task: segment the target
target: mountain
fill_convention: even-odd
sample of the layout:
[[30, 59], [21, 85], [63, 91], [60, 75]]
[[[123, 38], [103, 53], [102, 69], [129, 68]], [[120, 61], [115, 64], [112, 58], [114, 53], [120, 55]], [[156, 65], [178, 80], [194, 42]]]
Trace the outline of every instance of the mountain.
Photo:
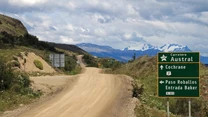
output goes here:
[[[157, 47], [150, 44], [147, 44], [143, 43], [139, 45], [135, 48], [136, 47], [131, 47], [129, 46], [123, 49], [124, 50], [116, 49], [115, 49], [109, 46], [104, 46], [88, 43], [83, 43], [81, 44], [77, 44], [77, 46], [88, 52], [93, 55], [99, 57], [104, 57], [113, 58], [120, 61], [126, 62], [132, 59], [132, 58], [134, 54], [135, 53], [137, 57], [144, 56], [144, 55], [153, 56], [157, 55], [158, 52], [191, 52], [191, 51], [187, 46], [183, 46], [178, 44], [166, 44], [160, 47]], [[201, 62], [207, 64], [208, 62], [208, 57], [202, 56], [201, 57]]]
[[137, 45], [134, 47], [129, 46], [124, 49], [125, 50], [139, 50], [143, 51], [151, 49], [156, 49], [156, 47], [150, 44], [146, 43], [139, 43], [141, 44]]
[[166, 44], [160, 47], [159, 48], [160, 51], [167, 52], [182, 52], [180, 51], [184, 52], [188, 52], [191, 51], [187, 46], [183, 46], [178, 44]]
[[[122, 50], [111, 48], [113, 47], [108, 46], [104, 46], [88, 43], [81, 43], [83, 44], [79, 44], [75, 45], [77, 46], [91, 54], [95, 56], [102, 57], [107, 57], [116, 59], [121, 61], [125, 61], [129, 59], [130, 58], [124, 58], [126, 57], [121, 54], [123, 54]], [[128, 54], [127, 52], [126, 54]]]
[[[131, 60], [133, 55], [134, 55], [134, 53], [138, 56], [148, 55], [153, 56], [158, 52], [159, 52], [159, 50], [154, 48], [150, 44], [148, 45], [144, 45], [143, 49], [142, 47], [141, 49], [143, 50], [134, 50], [128, 47], [122, 50], [118, 49], [115, 49], [109, 46], [104, 46], [88, 43], [81, 43], [83, 44], [78, 44], [76, 45], [86, 51], [95, 56], [101, 57], [105, 57], [117, 59], [117, 60], [127, 62], [125, 61]], [[148, 46], [151, 48], [146, 49], [147, 47]]]
[[11, 17], [0, 14], [0, 32], [6, 32], [11, 35], [16, 36], [22, 36], [27, 33], [27, 29], [25, 27], [22, 23], [22, 22], [16, 19], [12, 18]]

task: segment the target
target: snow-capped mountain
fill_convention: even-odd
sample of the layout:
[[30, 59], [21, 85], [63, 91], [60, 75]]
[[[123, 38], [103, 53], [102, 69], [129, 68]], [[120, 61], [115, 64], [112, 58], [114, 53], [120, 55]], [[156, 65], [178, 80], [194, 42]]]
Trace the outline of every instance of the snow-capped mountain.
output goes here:
[[139, 50], [143, 51], [151, 49], [158, 49], [156, 47], [150, 44], [145, 43], [141, 43], [135, 46], [129, 46], [124, 49], [125, 50]]
[[183, 46], [178, 44], [166, 44], [158, 48], [160, 51], [167, 52], [182, 52], [180, 51], [185, 52], [191, 51], [187, 46]]
[[[115, 49], [109, 46], [104, 46], [88, 43], [83, 43], [81, 44], [77, 44], [77, 46], [88, 52], [93, 55], [99, 57], [104, 57], [113, 58], [117, 60], [126, 62], [127, 61], [132, 59], [132, 57], [134, 54], [135, 53], [137, 57], [146, 55], [150, 56], [154, 56], [157, 55], [158, 52], [188, 52], [192, 51], [186, 46], [184, 46], [177, 44], [166, 44], [160, 47], [157, 47], [149, 44], [145, 44], [143, 43], [137, 47], [131, 47], [129, 46], [123, 49], [124, 50], [116, 49]], [[207, 64], [208, 64], [208, 57], [201, 56], [201, 62]]]

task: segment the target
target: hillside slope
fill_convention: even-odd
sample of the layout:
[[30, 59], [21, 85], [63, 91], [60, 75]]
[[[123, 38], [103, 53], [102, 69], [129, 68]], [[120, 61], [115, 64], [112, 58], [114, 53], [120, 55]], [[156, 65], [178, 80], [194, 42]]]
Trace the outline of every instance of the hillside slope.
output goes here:
[[55, 47], [63, 50], [67, 50], [75, 53], [82, 54], [86, 54], [88, 53], [84, 50], [75, 45], [67, 44], [61, 44], [55, 43], [51, 43], [49, 44]]
[[[0, 114], [5, 112], [5, 111], [14, 109], [26, 104], [31, 103], [36, 99], [40, 97], [44, 93], [40, 90], [37, 90], [32, 87], [33, 82], [29, 79], [29, 75], [37, 76], [42, 75], [53, 75], [57, 73], [50, 65], [49, 54], [54, 53], [63, 53], [58, 50], [47, 42], [41, 41], [35, 36], [28, 33], [21, 21], [8, 17], [9, 16], [0, 15], [0, 82], [1, 80], [0, 87]], [[61, 69], [55, 69], [61, 73], [65, 73], [76, 74], [81, 71], [79, 67], [76, 62], [76, 57], [69, 55], [65, 53], [65, 67]], [[24, 55], [21, 54], [24, 53]]]
[[[154, 117], [165, 117], [166, 115], [161, 111], [161, 112], [156, 110], [156, 109], [161, 110], [165, 111], [166, 107], [166, 100], [162, 98], [158, 98], [156, 94], [157, 90], [157, 86], [156, 84], [157, 80], [156, 55], [155, 57], [143, 56], [130, 63], [125, 64], [113, 71], [113, 73], [118, 74], [123, 73], [121, 74], [126, 74], [133, 77], [135, 82], [134, 89], [135, 97], [139, 98], [142, 104], [137, 106], [136, 111], [138, 117], [149, 117], [154, 115]], [[201, 98], [198, 98], [192, 99], [192, 105], [193, 105], [192, 109], [192, 113], [193, 117], [203, 117], [207, 116], [208, 112], [207, 107], [208, 101], [207, 97], [208, 93], [207, 94], [208, 86], [208, 68], [201, 64], [200, 67], [201, 88]], [[170, 99], [170, 110], [173, 114], [178, 115], [182, 115], [177, 117], [183, 117], [187, 116], [188, 110], [187, 110], [183, 108], [188, 106], [187, 99], [181, 99], [174, 98]], [[139, 95], [138, 92], [142, 86], [143, 90], [143, 91], [139, 92]]]
[[[56, 71], [43, 59], [39, 56], [32, 52], [30, 52], [26, 54], [25, 52], [21, 52], [21, 54], [23, 58], [23, 59], [20, 57], [18, 57], [19, 62], [20, 64], [20, 68], [21, 70], [26, 72], [28, 73], [32, 72], [36, 72], [51, 73], [55, 73]], [[42, 69], [37, 68], [34, 63], [35, 60], [37, 60], [41, 62], [42, 64]], [[24, 62], [25, 60], [25, 64]]]
[[19, 36], [23, 35], [22, 36], [27, 33], [27, 31], [25, 27], [22, 23], [22, 22], [16, 19], [0, 14], [0, 32], [7, 32], [7, 33], [12, 35], [15, 36]]

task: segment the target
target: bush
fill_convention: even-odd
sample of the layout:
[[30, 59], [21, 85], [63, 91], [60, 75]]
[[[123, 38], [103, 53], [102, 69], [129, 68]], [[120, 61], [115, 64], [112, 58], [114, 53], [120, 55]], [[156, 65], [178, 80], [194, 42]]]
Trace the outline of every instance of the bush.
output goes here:
[[32, 88], [28, 87], [30, 86], [30, 82], [29, 77], [28, 75], [23, 73], [15, 72], [12, 70], [10, 65], [4, 60], [3, 61], [1, 57], [0, 59], [0, 114], [2, 110], [3, 111], [11, 109], [14, 109], [14, 107], [18, 107], [21, 104], [25, 104], [31, 102], [31, 99], [40, 97], [42, 94], [42, 92], [38, 91], [33, 91]]
[[19, 93], [17, 92], [20, 92], [22, 87], [18, 84], [13, 84], [15, 85], [11, 86], [11, 89], [10, 87], [11, 91]]
[[64, 67], [65, 71], [69, 71], [69, 72], [75, 69], [77, 64], [76, 62], [76, 58], [66, 55], [65, 64], [65, 69]]
[[15, 76], [16, 75], [14, 75], [12, 70], [10, 66], [7, 65], [5, 60], [2, 60], [0, 57], [0, 90], [5, 90], [10, 88], [12, 84], [15, 79], [14, 80]]
[[30, 86], [30, 82], [32, 81], [29, 80], [29, 76], [27, 74], [23, 73], [18, 73], [18, 77], [17, 78], [20, 85], [21, 83], [21, 86], [25, 88]]
[[18, 61], [18, 57], [14, 56], [13, 55], [13, 60]]
[[112, 68], [112, 70], [114, 70], [118, 69], [121, 65], [122, 63], [118, 61], [117, 61], [114, 59], [107, 58], [103, 58], [99, 60], [99, 63], [103, 66], [101, 67], [108, 68]]
[[95, 58], [92, 56], [88, 54], [85, 54], [83, 57], [84, 61], [87, 65], [89, 67], [98, 67], [98, 64]]
[[20, 68], [20, 63], [17, 61], [13, 61], [12, 63], [12, 67], [16, 67]]
[[34, 60], [34, 62], [33, 62], [35, 66], [41, 70], [43, 70], [43, 64], [38, 60]]

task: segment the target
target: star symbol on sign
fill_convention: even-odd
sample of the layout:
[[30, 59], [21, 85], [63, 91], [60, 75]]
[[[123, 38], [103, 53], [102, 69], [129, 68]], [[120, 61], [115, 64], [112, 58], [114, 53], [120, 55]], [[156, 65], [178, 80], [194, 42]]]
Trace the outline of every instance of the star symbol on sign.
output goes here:
[[159, 58], [163, 59], [160, 61], [167, 61], [166, 58], [167, 60], [167, 56], [163, 55], [163, 56]]

